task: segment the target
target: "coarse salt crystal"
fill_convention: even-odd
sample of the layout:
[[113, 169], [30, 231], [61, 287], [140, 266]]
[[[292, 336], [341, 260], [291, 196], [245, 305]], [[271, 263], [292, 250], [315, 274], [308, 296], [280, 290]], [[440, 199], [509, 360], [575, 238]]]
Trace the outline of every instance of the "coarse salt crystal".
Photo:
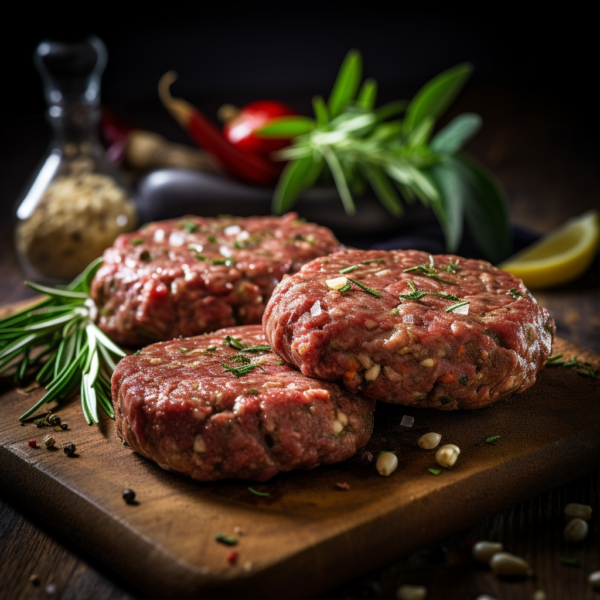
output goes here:
[[188, 247], [189, 249], [197, 252], [200, 253], [203, 251], [203, 246], [200, 244], [190, 243], [192, 244], [188, 244]]
[[169, 237], [169, 245], [178, 247], [183, 245], [185, 241], [185, 234], [184, 234], [180, 232], [172, 232]]
[[408, 315], [404, 315], [402, 319], [403, 323], [412, 323], [414, 322], [414, 318], [412, 314], [406, 314]]
[[242, 231], [237, 235], [236, 240], [239, 241], [244, 241], [248, 239], [249, 239], [250, 235], [248, 231]]
[[232, 256], [232, 254], [231, 249], [224, 245], [221, 245], [219, 249], [220, 254], [228, 258]]
[[164, 239], [165, 235], [165, 231], [162, 229], [157, 229], [154, 233], [154, 241], [158, 242], [162, 242]]
[[455, 314], [459, 314], [468, 315], [469, 313], [469, 304], [459, 307], [453, 311]]
[[409, 428], [413, 426], [414, 422], [414, 417], [406, 415], [404, 415], [401, 421], [400, 425], [404, 427], [408, 427]]
[[241, 232], [241, 227], [238, 225], [233, 225], [226, 227], [224, 230], [224, 234], [227, 235], [236, 235]]
[[316, 317], [322, 314], [322, 312], [321, 305], [319, 300], [317, 300], [313, 305], [310, 310], [311, 316]]
[[334, 290], [338, 290], [342, 288], [343, 286], [347, 284], [348, 280], [346, 277], [341, 277], [337, 278], [326, 280], [326, 284], [330, 289]]
[[385, 269], [375, 273], [375, 276], [380, 277], [382, 277], [391, 274], [391, 270], [389, 269]]

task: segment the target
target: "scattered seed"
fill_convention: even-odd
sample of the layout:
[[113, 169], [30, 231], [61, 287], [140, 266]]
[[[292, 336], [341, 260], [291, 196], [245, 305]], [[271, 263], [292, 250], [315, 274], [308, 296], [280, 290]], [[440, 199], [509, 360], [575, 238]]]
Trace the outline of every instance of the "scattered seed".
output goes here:
[[398, 465], [398, 460], [395, 454], [391, 452], [387, 451], [380, 454], [376, 462], [376, 468], [380, 475], [387, 477], [393, 473], [397, 469]]
[[493, 555], [489, 562], [490, 567], [494, 573], [494, 574], [504, 576], [522, 576], [528, 574], [530, 568], [528, 563], [522, 558], [506, 552], [498, 552]]
[[40, 579], [38, 575], [36, 574], [32, 574], [29, 578], [30, 583], [35, 586], [38, 586], [40, 583]]
[[423, 435], [418, 441], [418, 445], [423, 449], [430, 450], [436, 448], [439, 444], [441, 440], [441, 434], [431, 432]]
[[485, 563], [489, 563], [492, 557], [496, 554], [503, 551], [503, 544], [496, 542], [485, 541], [481, 541], [476, 543], [473, 547], [472, 552], [473, 557], [479, 562]]
[[53, 448], [56, 442], [55, 438], [52, 437], [48, 435], [44, 439], [44, 443], [47, 448]]
[[135, 492], [131, 489], [127, 489], [123, 490], [122, 495], [123, 498], [126, 503], [131, 505], [135, 502], [135, 498], [136, 496]]
[[402, 585], [396, 592], [396, 600], [425, 600], [427, 593], [427, 588], [423, 586], [406, 585]]
[[587, 535], [588, 531], [588, 525], [586, 521], [580, 518], [574, 518], [567, 524], [564, 530], [564, 539], [566, 543], [577, 543], [583, 541]]
[[238, 554], [236, 551], [232, 551], [227, 554], [227, 561], [231, 564], [235, 564], [237, 560], [238, 556]]
[[570, 503], [565, 507], [564, 512], [565, 517], [567, 521], [571, 520], [575, 518], [579, 518], [586, 521], [590, 520], [592, 514], [592, 510], [591, 506], [574, 503]]
[[242, 536], [243, 534], [243, 530], [238, 526], [237, 526], [233, 528], [234, 533], [239, 536]]
[[451, 444], [447, 444], [438, 449], [435, 456], [437, 462], [440, 466], [448, 468], [452, 467], [456, 462], [460, 453], [460, 449], [458, 446]]
[[404, 427], [410, 428], [413, 426], [414, 422], [414, 417], [406, 415], [404, 415], [401, 421], [400, 425]]

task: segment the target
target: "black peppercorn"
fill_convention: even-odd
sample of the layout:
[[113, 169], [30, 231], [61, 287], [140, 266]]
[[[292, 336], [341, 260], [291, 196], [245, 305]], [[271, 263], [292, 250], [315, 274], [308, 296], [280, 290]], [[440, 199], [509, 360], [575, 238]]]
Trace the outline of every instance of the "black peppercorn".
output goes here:
[[72, 443], [70, 443], [63, 448], [64, 452], [68, 457], [72, 457], [75, 454], [76, 450], [76, 446]]
[[136, 495], [134, 491], [130, 489], [124, 489], [122, 493], [123, 498], [127, 504], [133, 504], [135, 500]]
[[47, 419], [48, 423], [52, 426], [58, 426], [61, 424], [61, 420], [59, 416], [57, 415], [51, 414], [53, 415], [49, 415]]
[[64, 430], [68, 429], [68, 424], [64, 423], [63, 423], [59, 426]]

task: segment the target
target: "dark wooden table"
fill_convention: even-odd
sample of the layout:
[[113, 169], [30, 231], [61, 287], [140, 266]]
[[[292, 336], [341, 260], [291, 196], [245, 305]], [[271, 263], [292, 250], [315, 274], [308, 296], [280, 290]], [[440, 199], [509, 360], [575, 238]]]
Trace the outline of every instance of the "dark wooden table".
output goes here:
[[[600, 476], [596, 473], [546, 493], [489, 518], [452, 537], [414, 553], [357, 581], [348, 573], [350, 583], [323, 596], [326, 600], [393, 599], [397, 588], [402, 582], [427, 584], [429, 600], [473, 599], [485, 593], [499, 600], [530, 600], [537, 589], [545, 590], [548, 600], [600, 598], [587, 584], [588, 573], [600, 569]], [[468, 150], [495, 173], [507, 192], [514, 223], [540, 233], [547, 232], [568, 218], [599, 206], [597, 187], [598, 148], [593, 136], [549, 95], [528, 90], [490, 86], [469, 88], [453, 111], [472, 110], [483, 115], [485, 126]], [[47, 598], [75, 599], [144, 598], [135, 587], [115, 576], [90, 556], [86, 550], [75, 546], [61, 535], [60, 528], [38, 522], [8, 501], [7, 482], [0, 482], [0, 600]], [[0, 304], [13, 302], [31, 295], [22, 285], [12, 246], [10, 210], [27, 176], [42, 153], [46, 142], [43, 124], [39, 119], [23, 119], [13, 125], [0, 156]], [[600, 352], [600, 263], [597, 259], [592, 269], [578, 281], [564, 287], [534, 293], [540, 303], [548, 308], [558, 324], [558, 335]], [[528, 559], [536, 575], [523, 581], [499, 581], [484, 567], [477, 567], [470, 557], [469, 541], [488, 539], [501, 541], [507, 550]], [[562, 543], [563, 507], [570, 502], [589, 504], [595, 508], [587, 540], [572, 552]], [[580, 556], [581, 567], [561, 565], [561, 556]], [[37, 586], [29, 581], [33, 573], [40, 578]]]

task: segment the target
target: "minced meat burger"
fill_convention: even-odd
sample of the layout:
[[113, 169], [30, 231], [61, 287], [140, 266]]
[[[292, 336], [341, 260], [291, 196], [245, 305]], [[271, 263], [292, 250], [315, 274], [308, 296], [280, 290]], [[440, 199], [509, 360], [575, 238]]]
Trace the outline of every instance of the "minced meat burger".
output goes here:
[[268, 343], [287, 361], [298, 366], [304, 374], [325, 380], [342, 382], [349, 391], [387, 402], [448, 410], [485, 406], [513, 392], [522, 392], [534, 383], [550, 352], [556, 325], [545, 309], [539, 306], [520, 280], [486, 262], [449, 255], [431, 255], [417, 251], [367, 251], [349, 250], [313, 260], [295, 274], [287, 277], [277, 286], [265, 311], [263, 322]]
[[112, 377], [112, 391], [118, 435], [135, 451], [157, 462], [161, 467], [181, 472], [201, 481], [235, 478], [265, 481], [279, 472], [294, 469], [311, 469], [319, 465], [342, 461], [354, 455], [369, 439], [373, 426], [374, 401], [348, 392], [336, 384], [307, 377], [285, 363], [267, 346], [261, 325], [228, 328], [208, 335], [154, 344], [120, 361]]

